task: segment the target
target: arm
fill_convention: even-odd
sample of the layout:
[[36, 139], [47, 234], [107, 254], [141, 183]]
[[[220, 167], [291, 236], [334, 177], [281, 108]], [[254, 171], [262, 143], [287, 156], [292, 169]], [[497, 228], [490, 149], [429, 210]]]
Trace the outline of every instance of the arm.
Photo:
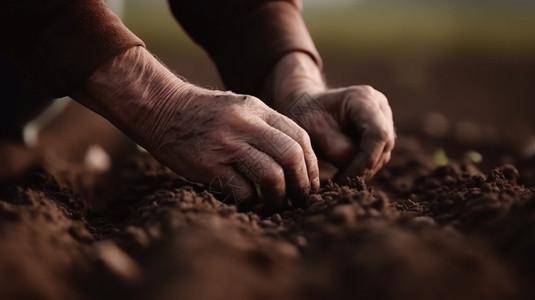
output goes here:
[[82, 84], [88, 75], [107, 60], [133, 46], [142, 46], [143, 42], [124, 27], [119, 18], [112, 14], [101, 0], [50, 0], [46, 1], [26, 0], [0, 1], [0, 35], [3, 39], [0, 43], [0, 87], [2, 91], [0, 106], [0, 137], [20, 138], [22, 127], [40, 112], [55, 98], [65, 96], [71, 91]]
[[183, 27], [193, 39], [205, 49], [214, 61], [227, 88], [235, 92], [254, 95], [259, 95], [264, 80], [268, 72], [273, 68], [277, 61], [287, 53], [298, 52], [306, 53], [317, 65], [321, 67], [321, 59], [316, 49], [301, 17], [302, 0], [296, 0], [194, 0], [168, 0], [174, 15]]
[[17, 1], [2, 1], [0, 5], [0, 30], [3, 38], [0, 48], [0, 55], [11, 62], [15, 67], [24, 93], [23, 98], [49, 98], [65, 96], [71, 91], [80, 86], [89, 75], [107, 60], [134, 46], [144, 46], [143, 42], [125, 27], [119, 18], [110, 11], [102, 0], [53, 0], [47, 1], [25, 0]]
[[[2, 54], [15, 64], [27, 91], [39, 96], [61, 96], [66, 94], [106, 118], [152, 154], [158, 160], [177, 173], [191, 180], [200, 182], [228, 196], [225, 200], [239, 204], [256, 205], [262, 195], [267, 210], [280, 208], [287, 195], [299, 198], [308, 194], [310, 190], [319, 188], [318, 166], [307, 135], [297, 124], [276, 112], [254, 97], [225, 92], [201, 89], [178, 78], [150, 54], [143, 45], [100, 0], [62, 0], [42, 2], [29, 0], [24, 2], [14, 1], [2, 2], [1, 17], [5, 17], [2, 29], [7, 36], [8, 44], [2, 44]], [[13, 32], [9, 31], [13, 24], [18, 25]], [[261, 195], [257, 195], [257, 187], [261, 190]]]
[[338, 167], [339, 172], [335, 177], [336, 181], [345, 182], [347, 178], [357, 175], [370, 178], [385, 164], [389, 161], [395, 141], [395, 134], [392, 113], [386, 97], [380, 92], [369, 86], [361, 85], [335, 89], [328, 89], [325, 85], [321, 71], [315, 63], [306, 55], [294, 52], [288, 54], [281, 58], [265, 80], [261, 97], [266, 100], [272, 107], [290, 117], [305, 129], [309, 134], [317, 155]]
[[[286, 195], [296, 202], [311, 191], [319, 188], [319, 173], [315, 156], [306, 133], [294, 122], [271, 109], [255, 97], [202, 89], [184, 81], [173, 74], [142, 47], [134, 47], [112, 59], [92, 73], [83, 86], [72, 94], [73, 98], [105, 117], [134, 140], [145, 148], [159, 161], [174, 171], [190, 180], [204, 183], [210, 190], [224, 193], [223, 201], [250, 207], [259, 205], [268, 212], [282, 207]], [[262, 195], [257, 195], [256, 186], [260, 189]]]
[[175, 16], [196, 42], [205, 48], [214, 60], [227, 87], [233, 90], [258, 96], [273, 108], [290, 117], [307, 131], [318, 155], [340, 168], [338, 178], [342, 181], [351, 176], [362, 175], [368, 178], [389, 160], [395, 137], [391, 111], [386, 96], [368, 86], [353, 86], [341, 89], [327, 89], [321, 69], [321, 59], [316, 50], [300, 14], [302, 5], [300, 0], [273, 1], [267, 0], [231, 0], [227, 1], [211, 0], [169, 0]]

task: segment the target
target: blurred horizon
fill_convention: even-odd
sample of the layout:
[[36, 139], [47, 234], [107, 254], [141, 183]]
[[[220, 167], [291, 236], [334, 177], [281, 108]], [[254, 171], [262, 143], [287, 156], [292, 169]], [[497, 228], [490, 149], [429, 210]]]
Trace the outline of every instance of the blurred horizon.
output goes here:
[[430, 5], [435, 6], [439, 5], [443, 7], [447, 6], [451, 7], [468, 6], [486, 7], [491, 6], [508, 6], [515, 5], [526, 7], [535, 6], [534, 2], [530, 0], [398, 0], [394, 1], [390, 0], [332, 0], [328, 1], [324, 0], [303, 0], [305, 6], [335, 7], [346, 6], [372, 5], [375, 6], [388, 7], [404, 5]]
[[[448, 120], [461, 122], [460, 128], [467, 128], [463, 122], [473, 122], [503, 129], [509, 128], [513, 135], [525, 129], [524, 123], [535, 125], [532, 113], [535, 108], [535, 0], [399, 0], [395, 1], [377, 0], [304, 0], [304, 19], [324, 62], [324, 72], [330, 86], [346, 86], [356, 84], [370, 84], [387, 95], [393, 110], [397, 128], [422, 128], [422, 119], [429, 112], [441, 112]], [[144, 1], [140, 0], [125, 0], [122, 17], [126, 25], [145, 42], [148, 48], [173, 70], [190, 81], [202, 86], [224, 89], [215, 67], [205, 52], [191, 41], [173, 17], [165, 0]]]
[[[395, 1], [379, 0], [304, 0], [304, 19], [320, 52], [327, 52], [339, 55], [379, 56], [404, 55], [414, 56], [415, 50], [420, 55], [468, 54], [485, 55], [496, 57], [529, 57], [535, 55], [535, 1], [519, 0], [472, 0], [468, 1], [456, 0], [399, 0]], [[122, 17], [126, 25], [144, 40], [152, 51], [157, 52], [182, 51], [189, 55], [200, 50], [189, 39], [172, 16], [167, 6], [167, 0], [146, 1], [138, 0], [127, 0], [123, 2]]]

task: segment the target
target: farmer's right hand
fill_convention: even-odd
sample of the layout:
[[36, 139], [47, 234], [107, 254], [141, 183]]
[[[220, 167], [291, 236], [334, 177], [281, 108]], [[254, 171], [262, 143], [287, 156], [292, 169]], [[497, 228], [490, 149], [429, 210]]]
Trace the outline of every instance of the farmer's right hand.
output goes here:
[[298, 200], [319, 187], [319, 175], [317, 160], [306, 132], [291, 120], [270, 108], [257, 98], [228, 92], [206, 90], [185, 82], [178, 78], [157, 61], [149, 52], [140, 46], [131, 49], [102, 66], [89, 77], [84, 88], [74, 93], [72, 97], [105, 117], [151, 153], [155, 158], [178, 174], [190, 180], [200, 182], [226, 195], [228, 202], [253, 206], [259, 203], [258, 187], [264, 201], [264, 208], [270, 211], [281, 207], [286, 195], [293, 199]]

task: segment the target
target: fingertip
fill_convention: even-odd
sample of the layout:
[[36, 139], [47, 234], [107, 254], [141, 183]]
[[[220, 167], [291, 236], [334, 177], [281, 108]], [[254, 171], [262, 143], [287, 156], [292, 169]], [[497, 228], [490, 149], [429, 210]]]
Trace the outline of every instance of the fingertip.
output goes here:
[[320, 187], [320, 180], [319, 176], [317, 176], [311, 180], [311, 193], [317, 193], [319, 191]]
[[319, 191], [320, 183], [320, 175], [318, 161], [316, 157], [314, 155], [314, 160], [312, 165], [307, 165], [308, 170], [309, 192], [315, 193], [318, 189]]

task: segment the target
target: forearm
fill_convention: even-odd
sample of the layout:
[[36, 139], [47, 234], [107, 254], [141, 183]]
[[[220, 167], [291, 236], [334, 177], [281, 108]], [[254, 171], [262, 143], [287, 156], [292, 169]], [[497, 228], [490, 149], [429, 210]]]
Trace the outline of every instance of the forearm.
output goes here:
[[[238, 204], [246, 202], [254, 205], [257, 198], [255, 183], [259, 186], [265, 198], [265, 204], [268, 210], [282, 206], [286, 191], [293, 197], [304, 197], [313, 189], [319, 189], [317, 162], [306, 133], [293, 122], [283, 117], [254, 97], [225, 92], [202, 89], [179, 79], [142, 47], [135, 47], [116, 57], [99, 68], [89, 77], [83, 88], [73, 94], [74, 98], [109, 120], [136, 142], [145, 148], [159, 161], [178, 174], [224, 192]], [[259, 136], [267, 137], [260, 140]]]
[[73, 92], [71, 96], [76, 100], [107, 119], [136, 141], [145, 147], [157, 144], [155, 140], [157, 128], [163, 128], [159, 122], [171, 119], [168, 115], [175, 111], [180, 111], [179, 105], [183, 105], [185, 101], [169, 101], [169, 99], [179, 99], [184, 92], [194, 86], [181, 80], [170, 71], [155, 58], [143, 47], [133, 47], [112, 59], [97, 69], [86, 81], [83, 87]]
[[305, 93], [312, 94], [325, 91], [326, 86], [320, 66], [308, 55], [302, 52], [291, 52], [282, 57], [268, 74], [263, 84], [260, 96], [268, 105], [282, 113], [286, 111], [287, 106]]
[[294, 0], [279, 1], [271, 0], [231, 0], [227, 1], [213, 0], [204, 0], [201, 5], [193, 5], [192, 1], [180, 0], [170, 0], [171, 7], [176, 18], [195, 41], [205, 48], [215, 62], [227, 88], [239, 93], [259, 95], [264, 81], [267, 75], [278, 61], [287, 54], [293, 52], [299, 52], [306, 53], [317, 65], [321, 65], [321, 60], [301, 16], [302, 0]]
[[0, 5], [0, 31], [2, 38], [0, 45], [0, 55], [14, 65], [24, 90], [25, 98], [38, 98], [43, 96], [56, 97], [64, 96], [81, 84], [91, 73], [106, 61], [133, 46], [142, 46], [143, 42], [125, 27], [119, 18], [110, 11], [102, 0], [52, 0], [48, 1], [3, 1]]

